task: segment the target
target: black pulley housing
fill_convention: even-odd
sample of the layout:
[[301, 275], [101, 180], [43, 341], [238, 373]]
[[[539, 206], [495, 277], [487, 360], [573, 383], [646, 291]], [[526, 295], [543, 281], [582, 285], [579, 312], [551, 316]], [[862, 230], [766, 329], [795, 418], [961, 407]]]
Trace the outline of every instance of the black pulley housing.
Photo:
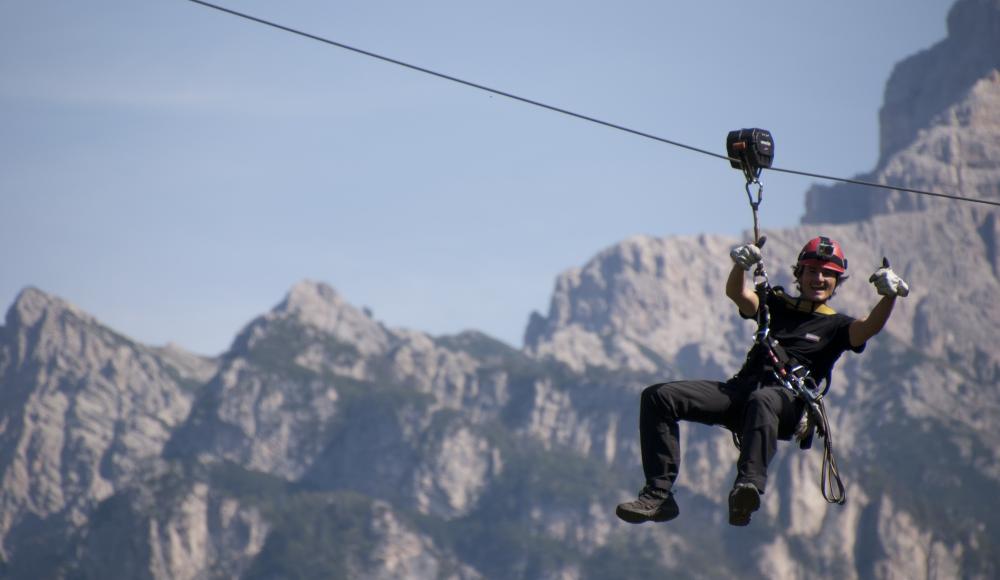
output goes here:
[[747, 128], [728, 132], [726, 144], [728, 157], [740, 160], [738, 161], [731, 160], [731, 167], [757, 173], [762, 169], [771, 167], [774, 156], [774, 143], [771, 134], [768, 130], [756, 128]]

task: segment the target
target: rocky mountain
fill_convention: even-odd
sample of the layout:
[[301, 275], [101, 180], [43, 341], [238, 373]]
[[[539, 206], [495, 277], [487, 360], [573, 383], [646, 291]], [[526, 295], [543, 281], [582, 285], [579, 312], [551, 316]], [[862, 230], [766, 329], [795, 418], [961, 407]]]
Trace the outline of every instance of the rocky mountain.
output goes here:
[[23, 291], [8, 312], [0, 336], [0, 520], [4, 553], [45, 553], [55, 548], [50, 535], [86, 523], [96, 505], [135, 478], [147, 461], [158, 458], [174, 429], [187, 418], [196, 389], [214, 372], [215, 362], [191, 355], [175, 347], [156, 349], [140, 345], [104, 326], [66, 302], [31, 287]]
[[[856, 177], [861, 180], [987, 199], [1000, 197], [1000, 174], [996, 164], [1000, 154], [1000, 30], [1000, 0], [963, 0], [955, 3], [948, 16], [948, 35], [943, 41], [897, 64], [888, 81], [880, 116], [880, 156], [874, 171]], [[813, 186], [807, 193], [804, 223], [840, 223], [863, 220], [873, 215], [947, 206], [952, 203], [910, 193], [874, 191], [863, 186], [838, 184]]]
[[[886, 329], [859, 355], [846, 355], [836, 370], [828, 405], [849, 498], [845, 506], [829, 506], [819, 492], [820, 452], [782, 445], [761, 514], [744, 530], [726, 525], [725, 497], [734, 475], [735, 448], [722, 429], [683, 425], [684, 463], [677, 490], [682, 516], [670, 524], [631, 526], [614, 518], [614, 506], [642, 486], [637, 433], [638, 392], [652, 382], [681, 377], [723, 378], [738, 369], [754, 330], [722, 296], [730, 247], [741, 240], [719, 236], [629, 238], [559, 276], [548, 313], [531, 315], [521, 351], [475, 331], [440, 337], [386, 326], [321, 282], [300, 281], [277, 306], [249, 323], [219, 359], [204, 359], [175, 346], [152, 348], [116, 333], [65, 301], [30, 287], [11, 306], [0, 332], [0, 578], [528, 578], [588, 579], [650, 576], [803, 578], [992, 578], [1000, 574], [1000, 518], [992, 508], [1000, 483], [1000, 354], [994, 346], [1000, 321], [999, 213], [989, 208], [878, 192], [816, 187], [810, 192], [802, 227], [769, 231], [765, 255], [774, 282], [791, 287], [790, 265], [803, 241], [822, 232], [844, 243], [852, 275], [831, 303], [840, 311], [861, 316], [878, 300], [866, 278], [885, 255], [913, 287]], [[1000, 198], [1000, 145], [991, 124], [1000, 119], [1000, 77], [995, 60], [1000, 5], [995, 1], [958, 0], [949, 18], [949, 39], [897, 66], [885, 97], [882, 158], [871, 179]]]
[[[10, 310], [0, 341], [2, 390], [7, 402], [2, 453], [16, 461], [5, 469], [6, 573], [11, 577], [141, 577], [164, 578], [320, 576], [389, 578], [414, 577], [476, 578], [506, 576], [513, 562], [497, 560], [490, 546], [506, 544], [529, 576], [550, 573], [547, 557], [557, 543], [530, 545], [550, 525], [585, 545], [597, 545], [611, 525], [611, 513], [592, 514], [618, 497], [603, 462], [587, 458], [592, 448], [613, 459], [621, 420], [606, 413], [607, 392], [553, 364], [551, 368], [478, 332], [437, 338], [411, 331], [388, 329], [345, 301], [328, 285], [303, 281], [275, 309], [250, 323], [218, 361], [207, 361], [176, 349], [150, 349], [116, 334], [65, 302], [32, 289], [25, 291]], [[45, 510], [29, 500], [48, 485], [65, 497]], [[31, 442], [88, 438], [89, 447]], [[559, 492], [572, 476], [594, 482], [574, 481], [569, 496]], [[558, 566], [578, 566], [576, 557], [562, 556]], [[562, 513], [558, 522], [546, 518], [550, 508]], [[24, 401], [13, 398], [24, 384]], [[576, 513], [582, 498], [589, 511]]]

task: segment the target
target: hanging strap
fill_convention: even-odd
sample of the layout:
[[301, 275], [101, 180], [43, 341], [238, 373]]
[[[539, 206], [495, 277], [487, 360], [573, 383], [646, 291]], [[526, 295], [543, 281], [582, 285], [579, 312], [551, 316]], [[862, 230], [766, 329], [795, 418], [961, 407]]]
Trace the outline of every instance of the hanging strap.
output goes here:
[[[757, 177], [751, 177], [748, 172], [745, 188], [750, 206], [753, 214], [754, 232], [753, 242], [759, 247], [763, 245], [760, 234], [758, 210], [762, 200], [763, 190], [763, 186]], [[756, 201], [755, 201], [750, 187], [755, 184], [757, 185]]]

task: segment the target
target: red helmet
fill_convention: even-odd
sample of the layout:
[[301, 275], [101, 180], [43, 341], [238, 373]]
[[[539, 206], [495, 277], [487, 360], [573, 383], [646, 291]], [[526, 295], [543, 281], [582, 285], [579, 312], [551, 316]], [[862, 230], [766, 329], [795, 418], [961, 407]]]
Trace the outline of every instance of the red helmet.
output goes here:
[[811, 265], [834, 271], [840, 274], [845, 274], [848, 264], [841, 247], [839, 243], [825, 236], [820, 236], [809, 241], [802, 249], [798, 257], [795, 269], [797, 274], [804, 265]]

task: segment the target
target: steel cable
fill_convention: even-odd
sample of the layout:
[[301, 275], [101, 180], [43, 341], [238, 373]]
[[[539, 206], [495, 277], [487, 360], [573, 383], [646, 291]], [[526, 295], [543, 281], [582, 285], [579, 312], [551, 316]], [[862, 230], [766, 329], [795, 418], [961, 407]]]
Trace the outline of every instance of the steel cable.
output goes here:
[[[635, 135], [731, 162], [739, 160], [707, 150], [579, 113], [514, 94], [406, 62], [286, 26], [261, 18], [201, 0], [187, 0], [193, 3], [270, 27], [353, 52], [463, 85], [572, 117]], [[916, 189], [832, 176], [790, 169], [771, 167], [773, 171], [832, 181], [885, 189], [1000, 207], [1000, 202], [996, 201]]]

